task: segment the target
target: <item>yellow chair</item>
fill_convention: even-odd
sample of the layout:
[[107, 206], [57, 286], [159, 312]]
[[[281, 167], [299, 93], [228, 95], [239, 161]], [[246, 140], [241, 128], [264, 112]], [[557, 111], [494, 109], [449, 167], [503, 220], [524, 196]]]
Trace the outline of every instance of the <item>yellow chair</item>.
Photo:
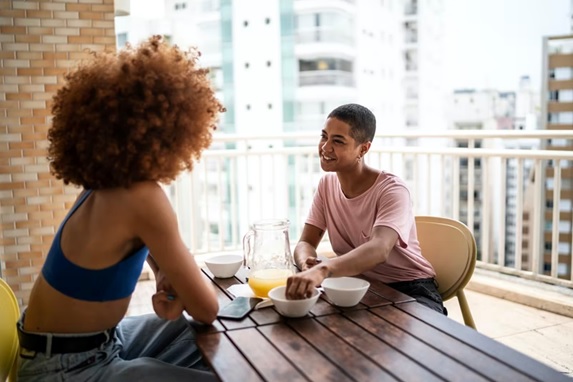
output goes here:
[[20, 314], [18, 304], [15, 295], [9, 286], [4, 280], [0, 278], [0, 366], [0, 381], [16, 381], [19, 344], [16, 324]]
[[438, 283], [438, 289], [444, 301], [457, 296], [465, 324], [475, 329], [476, 327], [463, 289], [469, 281], [474, 271], [476, 261], [477, 251], [475, 239], [468, 227], [459, 221], [448, 218], [433, 216], [415, 216], [418, 238], [423, 256], [430, 261], [436, 273], [436, 279]]

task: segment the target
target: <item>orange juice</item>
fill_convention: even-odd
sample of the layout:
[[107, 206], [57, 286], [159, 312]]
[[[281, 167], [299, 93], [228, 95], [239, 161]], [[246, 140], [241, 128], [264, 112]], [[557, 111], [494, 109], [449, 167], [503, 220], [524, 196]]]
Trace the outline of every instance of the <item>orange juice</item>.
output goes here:
[[253, 271], [249, 277], [248, 283], [256, 296], [265, 298], [268, 297], [268, 292], [275, 287], [279, 286], [286, 285], [287, 278], [293, 274], [292, 270], [288, 269], [262, 269]]

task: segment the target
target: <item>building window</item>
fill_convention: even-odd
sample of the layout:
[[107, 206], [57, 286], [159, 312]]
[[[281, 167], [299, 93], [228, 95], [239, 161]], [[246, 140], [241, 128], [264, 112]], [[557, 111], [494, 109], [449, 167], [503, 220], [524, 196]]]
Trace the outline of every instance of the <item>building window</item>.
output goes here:
[[405, 15], [416, 15], [418, 12], [418, 7], [417, 0], [408, 0], [410, 1], [406, 1], [404, 5], [404, 11]]
[[334, 58], [318, 58], [320, 59], [308, 60], [299, 60], [299, 69], [301, 72], [306, 71], [337, 70], [349, 72], [352, 72], [353, 68], [353, 62], [349, 60]]
[[417, 43], [418, 41], [418, 32], [417, 21], [409, 21], [404, 23], [404, 33], [405, 43]]
[[187, 3], [183, 2], [184, 3], [175, 3], [174, 7], [176, 11], [177, 10], [183, 10], [187, 8]]
[[569, 112], [565, 111], [567, 112], [549, 113], [548, 114], [548, 122], [554, 124], [572, 124], [573, 122], [573, 112]]
[[566, 102], [572, 102], [573, 100], [573, 90], [570, 90], [566, 89], [564, 90], [560, 90], [550, 91], [549, 94], [549, 100], [553, 101]]
[[551, 70], [549, 75], [551, 79], [560, 80], [569, 80], [573, 79], [573, 68], [567, 67], [559, 67]]
[[128, 33], [119, 33], [117, 36], [117, 48], [119, 49], [124, 48], [128, 40]]
[[341, 12], [331, 11], [332, 12], [308, 13], [303, 13], [296, 16], [295, 21], [295, 25], [297, 33], [297, 40], [299, 43], [322, 42], [342, 43], [352, 45], [354, 44], [354, 19], [352, 15], [345, 12]]
[[299, 85], [302, 86], [326, 85], [349, 86], [354, 86], [353, 65], [353, 61], [337, 58], [320, 58], [312, 60], [299, 60]]

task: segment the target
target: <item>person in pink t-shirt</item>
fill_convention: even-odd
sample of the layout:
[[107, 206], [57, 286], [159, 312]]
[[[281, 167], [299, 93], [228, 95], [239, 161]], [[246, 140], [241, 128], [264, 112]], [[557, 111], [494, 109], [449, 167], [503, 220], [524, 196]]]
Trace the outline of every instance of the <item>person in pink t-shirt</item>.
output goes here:
[[[404, 182], [396, 176], [365, 165], [363, 158], [370, 148], [376, 129], [376, 118], [370, 110], [358, 104], [346, 104], [336, 108], [327, 116], [318, 147], [321, 168], [327, 173], [321, 178], [303, 231], [294, 251], [294, 261], [301, 271], [287, 279], [287, 297], [293, 299], [305, 297], [327, 277], [353, 276], [368, 271], [376, 275], [381, 281], [398, 290], [413, 297], [420, 303], [436, 311], [447, 314], [435, 282], [435, 273], [430, 263], [422, 255], [417, 236], [410, 192]], [[327, 230], [336, 257], [326, 262], [318, 261], [316, 249]]]

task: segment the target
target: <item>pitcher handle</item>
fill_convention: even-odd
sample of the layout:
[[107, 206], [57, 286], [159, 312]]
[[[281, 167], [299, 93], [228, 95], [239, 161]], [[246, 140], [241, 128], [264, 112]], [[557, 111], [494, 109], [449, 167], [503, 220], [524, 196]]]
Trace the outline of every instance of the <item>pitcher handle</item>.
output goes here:
[[251, 259], [252, 257], [252, 246], [251, 244], [253, 235], [255, 234], [254, 230], [250, 230], [244, 235], [243, 240], [244, 264], [245, 267], [250, 268], [250, 267], [252, 263]]

